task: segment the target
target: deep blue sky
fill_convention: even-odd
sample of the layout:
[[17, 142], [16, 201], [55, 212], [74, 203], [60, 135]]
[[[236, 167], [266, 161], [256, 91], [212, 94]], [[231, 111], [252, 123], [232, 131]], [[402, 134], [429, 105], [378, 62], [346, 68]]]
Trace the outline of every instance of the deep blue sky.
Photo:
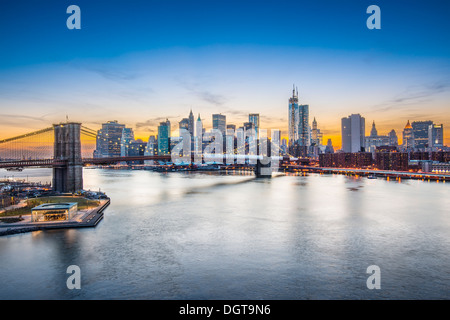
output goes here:
[[[286, 126], [287, 103], [293, 82], [299, 85], [302, 102], [310, 104], [311, 117], [316, 116], [326, 136], [338, 135], [340, 117], [353, 113], [363, 113], [369, 121], [376, 120], [383, 133], [393, 128], [400, 132], [407, 119], [438, 118], [450, 126], [448, 97], [450, 85], [450, 1], [349, 0], [287, 1], [221, 0], [193, 1], [57, 0], [1, 0], [0, 5], [0, 111], [3, 127], [18, 128], [26, 115], [30, 127], [39, 128], [70, 113], [77, 120], [95, 125], [110, 119], [111, 115], [145, 135], [152, 132], [160, 119], [167, 117], [176, 122], [186, 115], [191, 107], [204, 115], [208, 123], [211, 113], [223, 112], [236, 122], [244, 120], [247, 112], [260, 112], [268, 127]], [[381, 30], [370, 30], [366, 28], [367, 6], [375, 4], [381, 8]], [[81, 30], [66, 29], [67, 7], [76, 3], [81, 9]]]
[[[29, 1], [3, 0], [0, 4], [0, 37], [1, 41], [0, 66], [6, 68], [27, 64], [70, 60], [76, 58], [106, 58], [155, 48], [182, 47], [194, 47], [219, 44], [235, 45], [250, 44], [269, 46], [291, 46], [347, 50], [378, 50], [392, 54], [443, 57], [448, 57], [450, 53], [450, 43], [448, 39], [450, 27], [450, 1], [417, 1], [381, 0], [301, 1], [207, 0], [189, 0], [129, 1], [43, 0]], [[374, 32], [364, 27], [368, 15], [364, 12], [370, 4], [378, 4], [382, 11], [382, 29]], [[68, 16], [65, 11], [70, 4], [79, 5], [82, 13], [82, 30], [75, 32], [66, 28], [65, 23]]]

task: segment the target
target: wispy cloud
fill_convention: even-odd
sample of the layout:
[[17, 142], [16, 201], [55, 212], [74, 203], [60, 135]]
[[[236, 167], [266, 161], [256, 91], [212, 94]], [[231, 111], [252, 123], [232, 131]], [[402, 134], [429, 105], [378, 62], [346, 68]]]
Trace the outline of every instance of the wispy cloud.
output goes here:
[[379, 112], [390, 111], [394, 109], [407, 108], [413, 105], [419, 105], [429, 101], [436, 95], [450, 90], [450, 81], [446, 80], [440, 81], [423, 85], [412, 86], [406, 89], [406, 90], [395, 97], [380, 104], [373, 106], [373, 110]]
[[0, 114], [0, 118], [2, 118], [2, 120], [7, 119], [11, 119], [19, 121], [27, 120], [42, 121], [42, 122], [47, 121], [46, 118], [49, 114], [41, 116], [32, 116], [17, 114]]
[[195, 91], [194, 89], [193, 93], [202, 100], [203, 100], [216, 106], [221, 106], [226, 102], [226, 98], [224, 96], [207, 91]]
[[215, 106], [223, 106], [228, 100], [224, 95], [218, 94], [211, 91], [205, 89], [205, 86], [197, 82], [190, 82], [183, 79], [175, 79], [179, 86], [180, 86], [198, 98]]
[[91, 63], [77, 61], [73, 61], [68, 63], [69, 66], [74, 68], [88, 71], [96, 74], [108, 80], [123, 83], [121, 82], [126, 82], [135, 80], [140, 78], [144, 76], [144, 73], [141, 73], [134, 70], [128, 69], [118, 68], [115, 66], [96, 63], [95, 64]]
[[115, 70], [111, 69], [103, 68], [97, 66], [95, 67], [88, 67], [87, 70], [94, 72], [103, 77], [109, 80], [122, 82], [123, 81], [128, 81], [137, 79], [141, 77], [141, 75], [137, 73], [121, 71], [122, 70]]
[[54, 114], [45, 114], [41, 116], [35, 116], [19, 114], [5, 114], [1, 113], [0, 116], [1, 121], [0, 126], [2, 130], [1, 135], [5, 137], [12, 136], [19, 134], [19, 132], [10, 133], [9, 130], [4, 131], [5, 127], [20, 128], [27, 130], [30, 132], [36, 130], [45, 128], [51, 126], [51, 122], [48, 117]]
[[225, 109], [223, 113], [227, 115], [230, 115], [235, 117], [238, 118], [248, 117], [249, 113], [248, 111], [244, 110], [239, 110], [227, 108], [228, 109]]
[[[140, 131], [156, 132], [155, 127], [159, 126], [160, 122], [164, 121], [167, 119], [170, 121], [172, 118], [172, 121], [176, 121], [176, 125], [178, 125], [178, 123], [180, 116], [176, 115], [178, 116], [161, 117], [145, 120], [146, 121], [136, 123], [135, 128]], [[171, 126], [174, 127], [174, 123], [171, 123]]]
[[[249, 120], [249, 114], [254, 112], [244, 109], [238, 109], [224, 108], [222, 114], [223, 114], [231, 116], [234, 119], [246, 122]], [[281, 117], [276, 117], [270, 116], [260, 113], [259, 112], [261, 125], [264, 123], [269, 126], [274, 123], [287, 123], [288, 119]]]

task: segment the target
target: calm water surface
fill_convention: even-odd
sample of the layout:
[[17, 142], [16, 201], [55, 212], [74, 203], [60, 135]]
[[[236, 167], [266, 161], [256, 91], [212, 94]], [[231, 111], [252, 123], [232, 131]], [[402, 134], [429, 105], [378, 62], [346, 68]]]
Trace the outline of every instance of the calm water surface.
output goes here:
[[[170, 173], [166, 174], [143, 171], [84, 169], [84, 188], [105, 191], [111, 198], [111, 205], [106, 209], [104, 218], [96, 228], [47, 231], [0, 237], [0, 299], [450, 299], [450, 184], [415, 181], [391, 182], [382, 179], [372, 180], [335, 175], [285, 176], [268, 179], [256, 179], [251, 175], [234, 175]], [[30, 169], [19, 173], [0, 171], [0, 177], [10, 176], [23, 177], [33, 181], [51, 181], [51, 170]], [[81, 290], [68, 290], [66, 268], [74, 264], [81, 268]], [[381, 268], [381, 290], [368, 290], [366, 268], [375, 264]]]

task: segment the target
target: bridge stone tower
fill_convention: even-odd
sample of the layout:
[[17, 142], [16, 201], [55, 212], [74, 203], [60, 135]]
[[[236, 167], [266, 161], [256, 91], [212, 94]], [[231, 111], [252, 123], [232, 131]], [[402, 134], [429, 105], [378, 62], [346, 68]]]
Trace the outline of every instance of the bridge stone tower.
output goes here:
[[81, 123], [63, 123], [53, 125], [54, 129], [54, 135], [55, 139], [54, 144], [54, 159], [67, 161], [64, 165], [57, 166], [53, 168], [53, 181], [52, 185], [53, 191], [56, 191], [64, 193], [71, 193], [83, 189], [83, 166], [81, 154], [81, 142], [80, 135]]

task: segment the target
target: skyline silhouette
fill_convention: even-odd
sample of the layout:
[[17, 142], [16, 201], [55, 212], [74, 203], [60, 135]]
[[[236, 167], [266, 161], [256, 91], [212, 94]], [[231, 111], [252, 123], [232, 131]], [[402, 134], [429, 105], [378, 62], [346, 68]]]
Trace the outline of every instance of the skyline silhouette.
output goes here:
[[[68, 2], [57, 1], [17, 3], [2, 3], [0, 12], [0, 42], [4, 49], [0, 54], [0, 137], [16, 136], [66, 119], [80, 122], [97, 129], [103, 122], [116, 119], [134, 129], [137, 137], [144, 139], [155, 132], [158, 118], [179, 122], [191, 109], [203, 115], [206, 127], [211, 127], [211, 113], [227, 114], [227, 122], [238, 125], [245, 121], [249, 113], [260, 113], [262, 128], [282, 130], [282, 136], [287, 137], [288, 115], [288, 100], [293, 82], [299, 87], [299, 103], [310, 105], [310, 119], [316, 118], [325, 140], [331, 138], [335, 146], [340, 147], [340, 118], [359, 112], [370, 123], [375, 120], [379, 134], [386, 134], [393, 129], [400, 135], [407, 121], [428, 120], [450, 127], [449, 103], [450, 99], [450, 45], [446, 38], [450, 23], [446, 15], [450, 4], [437, 1], [426, 2], [410, 1], [406, 4], [381, 1], [376, 3], [381, 9], [382, 29], [370, 31], [366, 26], [368, 1], [318, 1], [314, 3], [267, 1], [136, 1], [131, 5], [124, 1], [107, 2], [78, 0], [75, 4], [81, 8], [81, 30], [67, 30], [66, 23]], [[444, 129], [444, 144], [450, 145], [450, 134]]]

